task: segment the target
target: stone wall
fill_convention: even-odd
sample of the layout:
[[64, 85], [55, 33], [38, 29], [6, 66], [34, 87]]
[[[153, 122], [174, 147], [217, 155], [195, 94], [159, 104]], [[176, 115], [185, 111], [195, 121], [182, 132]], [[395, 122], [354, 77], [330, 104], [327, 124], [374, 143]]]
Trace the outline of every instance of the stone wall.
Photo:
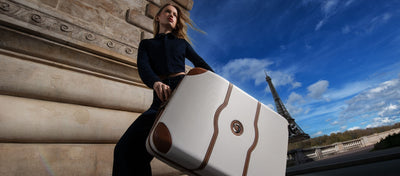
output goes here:
[[[142, 39], [152, 37], [152, 20], [159, 7], [167, 0], [4, 0], [0, 0], [0, 169], [0, 175], [111, 175], [113, 150], [115, 144], [122, 134], [138, 115], [148, 108], [151, 102], [152, 91], [143, 84], [138, 76], [136, 64], [137, 46]], [[179, 175], [180, 173], [157, 160], [152, 162], [154, 175]], [[192, 0], [173, 0], [188, 14], [194, 4]]]

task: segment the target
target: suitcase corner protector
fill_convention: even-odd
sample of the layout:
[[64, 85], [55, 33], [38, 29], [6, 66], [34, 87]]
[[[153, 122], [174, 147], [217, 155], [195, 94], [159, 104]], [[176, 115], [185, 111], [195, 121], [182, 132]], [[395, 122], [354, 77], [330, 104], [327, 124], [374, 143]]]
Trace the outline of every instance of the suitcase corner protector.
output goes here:
[[164, 123], [160, 122], [161, 123], [158, 123], [154, 130], [153, 135], [153, 142], [156, 149], [160, 152], [164, 154], [166, 154], [170, 149], [172, 145], [172, 138], [168, 128]]

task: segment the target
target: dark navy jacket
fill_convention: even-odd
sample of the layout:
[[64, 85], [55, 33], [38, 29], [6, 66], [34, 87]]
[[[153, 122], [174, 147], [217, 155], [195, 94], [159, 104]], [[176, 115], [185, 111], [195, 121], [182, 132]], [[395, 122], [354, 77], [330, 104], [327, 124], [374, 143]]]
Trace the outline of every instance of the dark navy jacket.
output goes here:
[[142, 80], [148, 87], [153, 88], [153, 84], [158, 81], [161, 81], [159, 76], [167, 76], [171, 74], [181, 72], [185, 72], [185, 58], [191, 61], [195, 67], [201, 67], [205, 69], [213, 71], [209, 65], [195, 52], [191, 46], [186, 40], [178, 38], [169, 32], [168, 34], [158, 34], [155, 38], [142, 40], [139, 45], [137, 62], [139, 74]]

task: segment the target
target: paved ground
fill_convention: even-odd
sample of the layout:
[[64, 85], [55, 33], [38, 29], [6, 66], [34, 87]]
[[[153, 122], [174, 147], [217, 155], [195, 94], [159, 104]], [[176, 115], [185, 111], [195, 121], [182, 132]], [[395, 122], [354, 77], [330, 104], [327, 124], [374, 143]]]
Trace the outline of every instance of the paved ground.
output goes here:
[[287, 175], [343, 175], [358, 175], [364, 173], [368, 175], [400, 175], [400, 171], [398, 171], [400, 167], [400, 147], [393, 148], [384, 150], [369, 152], [370, 148], [366, 148], [362, 150], [352, 153], [352, 152], [345, 153], [331, 158], [318, 161], [311, 162], [300, 165], [287, 168]]
[[384, 161], [380, 162], [376, 162], [368, 164], [359, 165], [348, 167], [340, 168], [336, 169], [309, 173], [297, 175], [300, 176], [399, 176], [400, 174], [399, 168], [400, 164], [400, 159], [396, 159], [394, 160]]

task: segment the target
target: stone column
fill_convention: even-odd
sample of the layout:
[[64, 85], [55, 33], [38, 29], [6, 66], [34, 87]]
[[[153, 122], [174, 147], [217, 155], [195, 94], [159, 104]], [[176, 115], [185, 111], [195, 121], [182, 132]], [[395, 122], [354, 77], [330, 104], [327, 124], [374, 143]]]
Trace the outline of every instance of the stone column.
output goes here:
[[[152, 20], [160, 7], [166, 0], [36, 0], [0, 0], [0, 154], [0, 176], [19, 175], [111, 175], [113, 152], [115, 144], [126, 129], [139, 115], [149, 107], [152, 99], [152, 90], [147, 88], [141, 81], [137, 72], [136, 59], [139, 42], [143, 39], [152, 37]], [[155, 159], [152, 164], [154, 175], [179, 175], [181, 172], [170, 167]], [[172, 2], [179, 5], [187, 15], [193, 6], [193, 0], [175, 0]]]
[[343, 143], [335, 143], [334, 146], [335, 144], [335, 148], [338, 153], [340, 153], [344, 151], [344, 148]]
[[322, 153], [320, 148], [316, 148], [315, 150], [316, 158], [318, 159], [322, 159], [323, 157]]

